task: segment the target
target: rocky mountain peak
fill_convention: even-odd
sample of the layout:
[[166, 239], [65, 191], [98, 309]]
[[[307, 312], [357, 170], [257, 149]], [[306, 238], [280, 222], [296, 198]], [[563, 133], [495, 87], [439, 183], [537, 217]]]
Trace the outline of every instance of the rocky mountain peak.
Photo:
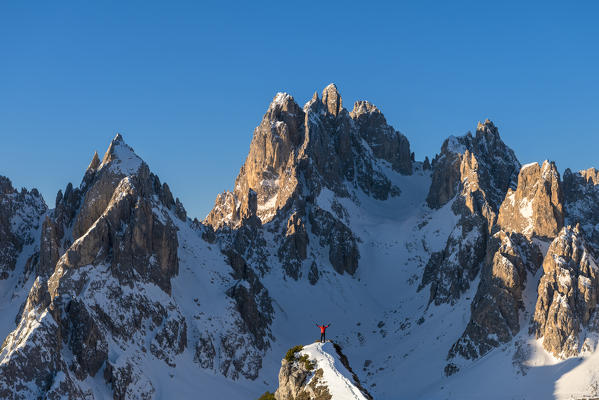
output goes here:
[[593, 247], [599, 254], [599, 180], [598, 171], [594, 168], [588, 169], [573, 173], [569, 168], [565, 170], [563, 176], [563, 189], [565, 205], [565, 224], [570, 225], [574, 225], [579, 222], [583, 229], [585, 237], [589, 246]]
[[95, 151], [91, 161], [87, 168], [82, 181], [81, 186], [82, 188], [89, 185], [93, 179], [95, 175], [97, 170], [101, 163], [99, 159], [97, 151]]
[[287, 93], [279, 92], [275, 96], [270, 104], [267, 112], [264, 118], [270, 120], [276, 121], [280, 117], [280, 113], [285, 113], [298, 114], [301, 109], [292, 96]]
[[12, 183], [8, 177], [0, 176], [0, 194], [8, 194], [14, 192], [14, 187], [13, 189]]
[[[301, 109], [290, 94], [279, 93], [275, 96], [259, 126], [255, 129], [248, 156], [235, 182], [235, 188], [232, 193], [219, 196], [205, 222], [217, 229], [224, 225], [239, 226], [245, 215], [252, 214], [243, 208], [248, 204], [248, 192], [253, 189], [257, 196], [257, 215], [263, 223], [268, 222], [300, 192], [309, 197], [316, 197], [323, 186], [344, 197], [350, 196], [346, 182], [376, 198], [384, 199], [399, 192], [379, 170], [380, 166], [376, 166], [380, 159], [387, 161], [395, 171], [405, 174], [412, 174], [412, 160], [407, 138], [389, 126], [381, 112], [368, 102], [358, 102], [352, 115], [343, 109], [341, 97], [336, 86], [331, 84], [324, 89], [320, 101], [317, 93]], [[363, 146], [362, 138], [366, 141], [368, 149]]]
[[325, 87], [322, 93], [322, 101], [329, 113], [335, 116], [337, 116], [342, 109], [342, 99], [335, 84], [332, 83]]
[[470, 287], [470, 283], [478, 274], [485, 257], [488, 236], [493, 230], [500, 205], [509, 189], [516, 187], [516, 179], [520, 166], [513, 151], [502, 142], [496, 127], [487, 119], [484, 124], [479, 123], [475, 137], [469, 132], [461, 137], [451, 136], [442, 144], [441, 152], [432, 162], [432, 180], [427, 199], [428, 206], [436, 210], [453, 200], [452, 211], [461, 218], [449, 236], [444, 250], [432, 254], [425, 268], [420, 287], [422, 288], [430, 283], [430, 300], [438, 304], [445, 302], [455, 302], [458, 297]]
[[108, 167], [113, 173], [125, 175], [130, 175], [136, 173], [142, 165], [143, 161], [134, 151], [130, 146], [125, 143], [123, 136], [119, 132], [111, 142], [103, 158], [101, 164], [96, 168], [100, 170]]
[[580, 171], [581, 176], [588, 182], [592, 183], [594, 185], [599, 185], [599, 170], [593, 167]]
[[356, 101], [352, 110], [349, 115], [357, 127], [359, 136], [367, 142], [376, 157], [388, 161], [393, 169], [401, 174], [408, 175], [412, 174], [412, 156], [408, 139], [402, 134], [388, 124], [382, 112], [374, 105], [367, 101]]
[[91, 161], [88, 167], [88, 170], [96, 170], [100, 164], [99, 156], [98, 155], [97, 151], [95, 151]]
[[361, 115], [366, 114], [376, 113], [382, 115], [379, 109], [373, 104], [368, 101], [362, 101], [356, 101], [352, 110], [350, 113], [353, 119], [358, 119]]
[[[47, 207], [42, 197], [36, 189], [29, 191], [25, 189], [18, 191], [14, 188], [9, 178], [0, 175], [0, 282], [8, 278], [11, 272], [15, 270], [19, 256], [23, 251], [25, 246], [35, 243], [37, 230], [41, 224], [41, 218], [47, 212]], [[8, 291], [8, 287], [3, 286], [4, 290]], [[26, 262], [31, 265], [31, 259]], [[29, 257], [28, 253], [25, 258]]]
[[499, 133], [497, 128], [494, 124], [493, 122], [488, 119], [485, 119], [484, 123], [478, 122], [476, 132], [481, 134], [488, 135], [495, 137], [499, 137]]
[[562, 186], [559, 174], [554, 162], [545, 161], [541, 166], [535, 162], [523, 166], [518, 176], [518, 185], [516, 190], [509, 190], [499, 212], [498, 223], [503, 230], [519, 232], [529, 237], [534, 235], [551, 238], [555, 237], [564, 225], [564, 216]]
[[[442, 144], [441, 153], [432, 161], [433, 179], [427, 200], [430, 208], [440, 208], [460, 192], [478, 192], [484, 195], [485, 200], [494, 212], [497, 212], [508, 188], [516, 188], [516, 178], [521, 166], [512, 149], [503, 142], [495, 125], [488, 119], [483, 123], [478, 123], [477, 130], [474, 136], [469, 132], [462, 136], [451, 136]], [[474, 182], [471, 177], [475, 177], [476, 185], [469, 185]], [[468, 157], [464, 157], [468, 151]]]

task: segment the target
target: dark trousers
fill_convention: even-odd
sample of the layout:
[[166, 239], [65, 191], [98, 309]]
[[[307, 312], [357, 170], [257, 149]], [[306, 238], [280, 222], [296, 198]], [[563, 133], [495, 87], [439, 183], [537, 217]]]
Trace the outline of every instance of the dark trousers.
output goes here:
[[326, 341], [325, 332], [322, 332], [321, 334], [320, 341], [324, 343]]

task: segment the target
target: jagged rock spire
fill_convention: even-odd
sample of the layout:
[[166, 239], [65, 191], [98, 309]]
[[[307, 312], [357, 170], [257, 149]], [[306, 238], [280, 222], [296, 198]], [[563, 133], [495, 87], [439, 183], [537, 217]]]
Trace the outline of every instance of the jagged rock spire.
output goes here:
[[92, 182], [97, 170], [100, 165], [100, 162], [97, 151], [95, 151], [92, 160], [88, 166], [83, 179], [80, 187], [82, 188], [82, 189], [88, 185]]
[[498, 130], [492, 121], [487, 118], [482, 124], [480, 121], [477, 124], [477, 132], [479, 131], [483, 132], [488, 133], [498, 134]]
[[498, 223], [504, 230], [519, 232], [529, 237], [533, 235], [550, 238], [554, 238], [564, 226], [564, 219], [562, 185], [555, 163], [546, 160], [541, 167], [537, 162], [523, 166], [518, 177], [518, 185], [516, 190], [509, 190], [499, 212]]
[[322, 95], [322, 102], [326, 107], [329, 113], [330, 113], [336, 117], [342, 109], [342, 99], [339, 93], [335, 84], [332, 83], [324, 88]]
[[[440, 154], [432, 161], [433, 171], [433, 181], [427, 198], [427, 202], [431, 208], [440, 208], [448, 202], [457, 194], [464, 189], [468, 192], [480, 189], [485, 193], [485, 197], [495, 214], [497, 212], [508, 188], [515, 188], [520, 165], [512, 149], [507, 146], [501, 139], [497, 127], [488, 119], [483, 123], [478, 122], [475, 136], [469, 132], [465, 135], [457, 137], [451, 136], [444, 142]], [[476, 185], [472, 185], [472, 178], [476, 178]], [[472, 166], [477, 166], [473, 171]]]
[[541, 279], [538, 288], [538, 294], [534, 317], [534, 330], [537, 338], [543, 337], [543, 347], [558, 358], [566, 358], [578, 354], [588, 333], [584, 332], [585, 328], [595, 329], [592, 320], [596, 315], [596, 309], [598, 296], [599, 280], [597, 264], [588, 249], [578, 223], [575, 227], [567, 226], [562, 229], [549, 247], [543, 263], [544, 274]]
[[[260, 124], [255, 130], [247, 159], [236, 180], [234, 192], [218, 197], [212, 210], [204, 222], [216, 228], [224, 224], [235, 226], [242, 222], [242, 216], [248, 210], [240, 210], [248, 204], [248, 194], [250, 189], [257, 193], [257, 215], [263, 222], [270, 221], [277, 211], [285, 206], [294, 194], [304, 190], [319, 190], [323, 185], [343, 196], [349, 196], [344, 181], [351, 181], [354, 187], [358, 187], [375, 198], [386, 199], [390, 195], [399, 195], [399, 189], [393, 186], [387, 177], [374, 167], [380, 159], [389, 162], [393, 170], [408, 175], [412, 173], [412, 163], [409, 143], [406, 137], [389, 125], [380, 111], [369, 102], [357, 102], [351, 114], [343, 110], [341, 97], [334, 83], [324, 88], [321, 100], [316, 92], [303, 108], [299, 107], [291, 95], [278, 92], [273, 99]], [[306, 181], [301, 174], [310, 176], [310, 188], [299, 188], [299, 184]], [[367, 150], [363, 145], [357, 138], [364, 139]], [[323, 182], [316, 182], [317, 175]]]
[[91, 162], [90, 163], [88, 167], [88, 170], [96, 170], [100, 163], [99, 157], [97, 151], [95, 151]]

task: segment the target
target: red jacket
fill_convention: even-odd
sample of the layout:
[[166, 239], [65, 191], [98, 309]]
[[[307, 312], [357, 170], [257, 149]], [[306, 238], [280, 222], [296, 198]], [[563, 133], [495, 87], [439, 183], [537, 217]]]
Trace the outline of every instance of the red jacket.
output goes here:
[[325, 325], [327, 326], [323, 325], [322, 326], [317, 324], [316, 324], [320, 329], [322, 334], [324, 334], [326, 330], [330, 325]]

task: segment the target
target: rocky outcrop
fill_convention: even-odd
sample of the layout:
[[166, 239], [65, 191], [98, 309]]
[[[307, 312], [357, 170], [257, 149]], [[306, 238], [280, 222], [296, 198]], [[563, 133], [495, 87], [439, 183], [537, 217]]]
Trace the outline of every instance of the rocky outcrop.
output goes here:
[[412, 173], [412, 163], [409, 143], [406, 137], [388, 125], [384, 116], [377, 107], [367, 101], [357, 101], [354, 105], [353, 110], [349, 113], [351, 117], [358, 129], [359, 134], [369, 145], [372, 150], [375, 157], [388, 161], [393, 169], [398, 172], [408, 175]]
[[479, 123], [474, 136], [470, 133], [460, 137], [451, 136], [444, 142], [440, 153], [432, 162], [433, 173], [431, 186], [427, 198], [427, 202], [431, 208], [439, 208], [446, 204], [459, 193], [466, 197], [471, 193], [480, 192], [493, 211], [497, 212], [508, 189], [516, 187], [516, 178], [521, 166], [514, 153], [501, 139], [498, 130], [491, 121], [485, 119], [485, 123]]
[[315, 380], [308, 385], [306, 385], [307, 378], [311, 375], [314, 368], [313, 363], [307, 359], [299, 360], [300, 355], [293, 354], [293, 356], [284, 358], [281, 362], [281, 368], [279, 372], [279, 386], [274, 394], [276, 400], [290, 400], [301, 399], [301, 396], [309, 398], [314, 398], [318, 396], [323, 399], [332, 399], [327, 387], [321, 383], [322, 377], [322, 369], [317, 375], [315, 372]]
[[537, 338], [543, 337], [543, 347], [555, 356], [561, 358], [565, 358], [576, 355], [583, 349], [585, 338], [581, 333], [586, 329], [593, 331], [598, 331], [599, 327], [596, 317], [597, 298], [599, 286], [598, 268], [595, 258], [590, 254], [585, 240], [578, 225], [574, 227], [568, 226], [563, 228], [551, 244], [543, 262], [543, 275], [539, 284], [537, 301], [535, 310], [533, 330]]
[[321, 188], [325, 187], [342, 196], [349, 196], [345, 181], [374, 197], [384, 199], [399, 192], [381, 171], [380, 161], [388, 162], [398, 173], [412, 174], [412, 161], [408, 141], [404, 136], [389, 126], [381, 112], [369, 102], [357, 102], [351, 114], [342, 107], [342, 99], [335, 85], [331, 84], [323, 90], [322, 101], [316, 94], [302, 109], [289, 94], [281, 93], [276, 95], [259, 125], [255, 130], [248, 156], [235, 182], [235, 190], [218, 196], [214, 207], [204, 222], [216, 228], [226, 225], [238, 227], [243, 217], [247, 194], [251, 189], [257, 193], [257, 215], [264, 222], [270, 221], [278, 211], [289, 205], [297, 197], [306, 194], [317, 196]]
[[570, 169], [566, 169], [563, 176], [563, 188], [564, 200], [565, 224], [574, 226], [579, 223], [582, 229], [581, 232], [587, 243], [595, 252], [599, 251], [599, 171], [594, 168], [589, 169], [574, 173]]
[[478, 274], [485, 257], [488, 237], [494, 226], [501, 202], [506, 192], [511, 188], [515, 188], [516, 175], [520, 165], [512, 150], [507, 147], [500, 138], [498, 130], [491, 121], [487, 120], [482, 124], [479, 122], [475, 136], [469, 133], [461, 137], [450, 137], [443, 144], [440, 155], [436, 156], [432, 164], [432, 181], [427, 198], [428, 206], [435, 209], [444, 206], [451, 201], [452, 212], [460, 217], [448, 239], [444, 250], [432, 254], [425, 268], [420, 285], [419, 291], [430, 284], [430, 301], [438, 305], [442, 303], [453, 303], [469, 288], [472, 281]]
[[[542, 253], [536, 245], [531, 243], [522, 234], [499, 231], [493, 235], [488, 244], [479, 287], [471, 305], [471, 316], [467, 326], [461, 337], [451, 348], [448, 355], [449, 361], [459, 355], [466, 359], [476, 359], [503, 343], [508, 342], [521, 330], [519, 312], [524, 309], [522, 294], [525, 287], [528, 273], [535, 274], [542, 262]], [[455, 364], [450, 363], [446, 369], [446, 373], [453, 373], [457, 370]]]
[[[536, 162], [522, 167], [518, 177], [518, 185], [516, 189], [509, 188], [499, 211], [493, 237], [488, 241], [485, 260], [477, 293], [471, 305], [471, 315], [470, 320], [463, 334], [450, 350], [448, 358], [452, 359], [459, 355], [467, 359], [474, 359], [480, 357], [501, 344], [510, 341], [520, 330], [520, 313], [523, 309], [522, 296], [528, 272], [534, 274], [541, 265], [542, 252], [532, 237], [549, 238], [555, 237], [564, 222], [563, 199], [559, 174], [554, 164], [546, 161], [541, 168]], [[457, 366], [451, 362], [446, 369], [446, 373], [455, 373]]]
[[[259, 126], [255, 130], [248, 156], [235, 182], [235, 190], [218, 196], [214, 207], [205, 220], [205, 224], [226, 235], [228, 231], [233, 235], [237, 254], [241, 255], [258, 270], [268, 269], [264, 262], [268, 249], [261, 250], [264, 256], [254, 262], [244, 253], [255, 252], [256, 248], [247, 247], [250, 241], [238, 239], [245, 236], [233, 232], [242, 229], [254, 214], [265, 230], [284, 238], [277, 246], [275, 253], [281, 262], [286, 276], [296, 280], [306, 275], [314, 284], [320, 275], [316, 252], [328, 253], [328, 259], [335, 272], [354, 274], [358, 267], [359, 255], [356, 237], [343, 221], [345, 217], [341, 205], [334, 214], [322, 209], [317, 203], [318, 196], [325, 190], [333, 192], [335, 196], [355, 198], [358, 190], [377, 199], [385, 199], [401, 193], [386, 175], [389, 169], [402, 174], [412, 174], [412, 159], [407, 138], [388, 125], [382, 113], [373, 105], [364, 101], [356, 102], [352, 113], [343, 108], [341, 97], [335, 85], [331, 84], [324, 89], [320, 99], [317, 93], [302, 109], [289, 94], [280, 93], [275, 96]], [[319, 250], [309, 251], [309, 246], [316, 246]]]
[[552, 238], [556, 236], [564, 225], [563, 195], [559, 173], [554, 163], [545, 161], [541, 167], [536, 163], [529, 164], [523, 167], [518, 176], [518, 185], [516, 190], [509, 190], [500, 210], [497, 223], [506, 231], [521, 233], [528, 237], [536, 236], [548, 238]]
[[419, 288], [421, 290], [430, 284], [430, 301], [437, 305], [444, 303], [454, 304], [460, 296], [470, 287], [470, 283], [475, 279], [478, 274], [485, 255], [488, 234], [486, 220], [479, 215], [473, 214], [462, 217], [451, 233], [446, 243], [444, 250], [433, 254], [426, 265]]
[[313, 207], [310, 211], [310, 221], [313, 234], [319, 238], [320, 245], [324, 247], [329, 246], [328, 258], [335, 271], [340, 274], [347, 272], [351, 275], [355, 273], [358, 267], [359, 253], [357, 245], [357, 241], [352, 231], [344, 224], [337, 219], [330, 213], [318, 207]]
[[297, 210], [289, 218], [287, 222], [287, 226], [284, 239], [282, 244], [278, 251], [278, 257], [285, 270], [286, 274], [296, 280], [299, 279], [302, 265], [307, 256], [307, 250], [309, 239], [308, 233], [306, 229], [304, 219]]
[[[24, 397], [39, 396], [51, 398], [60, 394], [72, 398], [81, 398], [87, 395], [80, 382], [97, 374], [104, 364], [106, 381], [113, 383], [115, 398], [131, 398], [137, 390], [128, 395], [127, 384], [134, 388], [144, 380], [135, 353], [120, 360], [125, 364], [108, 366], [109, 343], [123, 348], [137, 344], [167, 365], [174, 365], [174, 358], [187, 347], [187, 323], [171, 297], [171, 278], [178, 273], [178, 250], [177, 229], [171, 217], [181, 212], [169, 191], [124, 142], [118, 134], [111, 144], [101, 164], [95, 154], [79, 188], [75, 189], [69, 183], [64, 194], [58, 193], [56, 210], [43, 222], [39, 275], [30, 293], [17, 328], [3, 343], [0, 355], [0, 388], [16, 386], [38, 391], [18, 391]], [[49, 351], [51, 356], [39, 355], [39, 351]], [[22, 347], [23, 340], [32, 345]]]
[[46, 213], [47, 207], [42, 197], [36, 189], [29, 191], [23, 188], [20, 192], [13, 188], [11, 181], [7, 177], [0, 176], [0, 280], [6, 280], [15, 269], [18, 257], [27, 246], [35, 248], [29, 250], [26, 258], [32, 257], [26, 264], [35, 263], [34, 256], [38, 249], [35, 245], [38, 239], [37, 232], [41, 225], [42, 216]]
[[337, 344], [329, 343], [324, 344], [315, 343], [308, 346], [297, 346], [289, 350], [282, 362], [279, 374], [279, 385], [274, 394], [275, 400], [301, 400], [305, 399], [324, 400], [332, 400], [336, 398], [352, 400], [372, 400], [372, 396], [364, 389], [356, 375], [352, 371], [346, 356], [342, 352], [341, 348]]

